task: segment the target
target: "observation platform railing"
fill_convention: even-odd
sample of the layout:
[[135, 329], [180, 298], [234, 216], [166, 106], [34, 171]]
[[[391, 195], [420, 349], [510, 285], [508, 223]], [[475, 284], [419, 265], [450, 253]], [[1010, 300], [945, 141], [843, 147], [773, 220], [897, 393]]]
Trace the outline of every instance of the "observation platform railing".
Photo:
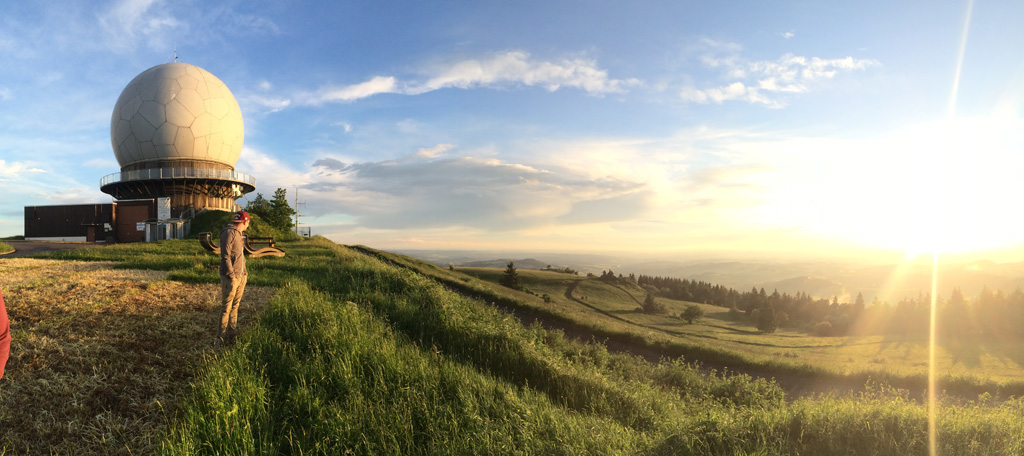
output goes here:
[[240, 182], [255, 186], [255, 180], [253, 176], [235, 171], [201, 168], [153, 168], [138, 170], [124, 171], [110, 174], [101, 178], [100, 187], [120, 182], [147, 180], [180, 179], [216, 179]]

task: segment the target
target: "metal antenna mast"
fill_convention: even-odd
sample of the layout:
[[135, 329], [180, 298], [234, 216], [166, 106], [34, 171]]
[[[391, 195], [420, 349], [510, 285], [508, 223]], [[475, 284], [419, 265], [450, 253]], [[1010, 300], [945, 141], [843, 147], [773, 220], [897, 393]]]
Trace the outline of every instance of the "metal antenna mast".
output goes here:
[[299, 217], [304, 217], [305, 215], [299, 214], [299, 205], [302, 204], [304, 205], [306, 203], [300, 203], [298, 196], [298, 186], [295, 189], [295, 229], [295, 233], [297, 237], [299, 234]]

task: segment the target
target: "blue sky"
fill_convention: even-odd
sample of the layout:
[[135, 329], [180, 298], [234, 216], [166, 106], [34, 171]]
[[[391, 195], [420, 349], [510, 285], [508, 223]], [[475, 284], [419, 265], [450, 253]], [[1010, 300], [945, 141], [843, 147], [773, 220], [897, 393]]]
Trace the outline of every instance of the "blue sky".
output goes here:
[[823, 2], [487, 2], [134, 2], [16, 2], [0, 11], [0, 236], [22, 234], [24, 205], [110, 202], [98, 189], [101, 176], [118, 171], [109, 140], [111, 110], [122, 89], [137, 73], [175, 58], [205, 68], [227, 84], [239, 102], [245, 119], [245, 145], [236, 169], [256, 176], [258, 192], [270, 196], [278, 186], [299, 192], [305, 224], [337, 242], [387, 249], [462, 249], [632, 252], [793, 256], [999, 249], [1003, 258], [1018, 259], [1024, 238], [1017, 200], [1024, 191], [1024, 33], [1021, 2], [862, 2], [839, 6]]

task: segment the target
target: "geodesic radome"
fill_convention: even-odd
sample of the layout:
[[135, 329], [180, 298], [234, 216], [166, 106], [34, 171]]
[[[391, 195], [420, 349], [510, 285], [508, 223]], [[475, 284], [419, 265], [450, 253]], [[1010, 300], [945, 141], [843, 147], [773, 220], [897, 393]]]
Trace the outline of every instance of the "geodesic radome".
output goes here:
[[234, 168], [243, 146], [244, 129], [241, 111], [235, 98], [225, 84], [214, 75], [195, 65], [175, 62], [155, 66], [136, 76], [125, 88], [116, 102], [111, 118], [111, 140], [115, 156], [122, 169], [129, 165], [142, 165], [146, 162], [170, 160], [211, 160]]

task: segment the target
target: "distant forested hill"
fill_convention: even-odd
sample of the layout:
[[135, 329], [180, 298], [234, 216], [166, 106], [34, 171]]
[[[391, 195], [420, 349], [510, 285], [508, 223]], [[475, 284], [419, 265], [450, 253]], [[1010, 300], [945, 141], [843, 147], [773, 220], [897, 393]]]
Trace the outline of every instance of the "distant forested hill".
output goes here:
[[496, 268], [505, 268], [510, 261], [512, 261], [517, 269], [531, 269], [538, 270], [547, 268], [552, 263], [548, 263], [531, 258], [517, 260], [501, 259], [478, 261], [470, 261], [456, 266], [471, 267]]

